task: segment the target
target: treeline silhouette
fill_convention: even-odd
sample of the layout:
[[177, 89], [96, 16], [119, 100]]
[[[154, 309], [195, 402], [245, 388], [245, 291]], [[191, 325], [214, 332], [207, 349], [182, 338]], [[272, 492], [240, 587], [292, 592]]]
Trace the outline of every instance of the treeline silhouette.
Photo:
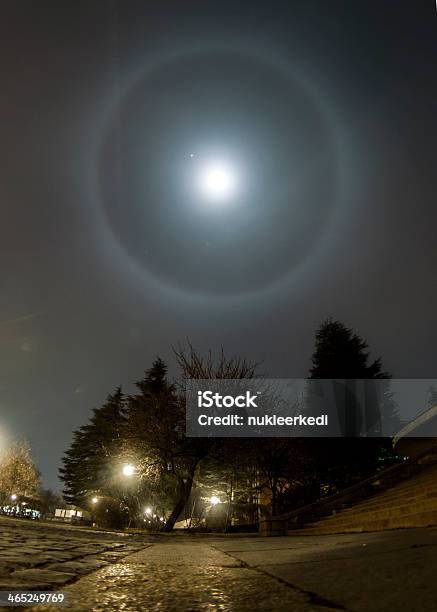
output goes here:
[[[142, 526], [170, 531], [182, 516], [193, 527], [205, 524], [205, 517], [223, 529], [246, 524], [255, 525], [262, 516], [280, 513], [314, 501], [350, 485], [399, 459], [392, 451], [389, 439], [379, 437], [218, 439], [185, 437], [185, 379], [249, 379], [257, 376], [259, 366], [239, 356], [227, 358], [223, 350], [216, 361], [211, 352], [201, 356], [188, 341], [188, 346], [174, 351], [181, 375], [177, 381], [169, 381], [166, 363], [158, 357], [136, 385], [136, 392], [126, 396], [118, 386], [102, 406], [94, 409], [90, 421], [73, 433], [72, 444], [63, 457], [60, 476], [64, 484], [65, 501], [90, 510], [96, 524], [113, 527]], [[390, 379], [389, 374], [383, 371], [381, 359], [371, 361], [368, 345], [359, 335], [339, 321], [327, 319], [316, 331], [309, 379]], [[387, 387], [390, 418], [397, 419], [396, 409]], [[122, 470], [125, 465], [133, 466], [133, 475], [125, 476]], [[214, 506], [219, 500], [221, 514]]]

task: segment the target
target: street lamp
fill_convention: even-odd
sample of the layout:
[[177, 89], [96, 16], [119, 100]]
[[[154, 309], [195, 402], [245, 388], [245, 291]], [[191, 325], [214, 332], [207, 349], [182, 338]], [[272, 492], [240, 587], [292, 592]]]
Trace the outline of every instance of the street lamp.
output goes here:
[[149, 507], [148, 506], [145, 510], [145, 514], [150, 515], [152, 514], [152, 509]]
[[11, 500], [14, 501], [18, 500], [17, 499], [17, 495], [16, 494], [12, 494], [11, 496]]
[[210, 499], [211, 506], [212, 505], [216, 505], [220, 503], [220, 499], [217, 496], [213, 495]]
[[98, 498], [97, 497], [93, 497], [91, 501], [92, 501], [92, 504], [96, 504], [98, 502]]
[[122, 469], [122, 471], [123, 475], [129, 477], [133, 475], [135, 471], [135, 469], [133, 465], [129, 464], [125, 464]]

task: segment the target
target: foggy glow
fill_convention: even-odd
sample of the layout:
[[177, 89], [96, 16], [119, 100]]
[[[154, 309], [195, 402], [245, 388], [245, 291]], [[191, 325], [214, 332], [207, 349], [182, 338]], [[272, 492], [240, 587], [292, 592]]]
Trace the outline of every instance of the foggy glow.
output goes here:
[[235, 171], [231, 166], [224, 163], [211, 163], [201, 168], [199, 174], [199, 188], [202, 195], [210, 200], [221, 201], [228, 199], [235, 194], [237, 183], [237, 179]]
[[125, 466], [124, 464], [122, 471], [124, 476], [131, 476], [134, 474], [135, 468], [130, 464], [126, 464]]
[[9, 441], [9, 436], [3, 425], [0, 424], [0, 459], [2, 456], [6, 451], [8, 447]]
[[220, 499], [216, 496], [212, 496], [210, 499], [211, 506], [212, 505], [216, 505], [220, 503]]

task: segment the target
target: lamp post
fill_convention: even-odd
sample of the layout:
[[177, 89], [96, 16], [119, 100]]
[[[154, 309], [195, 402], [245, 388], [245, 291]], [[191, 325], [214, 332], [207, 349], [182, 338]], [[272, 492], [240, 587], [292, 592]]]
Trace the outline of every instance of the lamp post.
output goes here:
[[[138, 468], [129, 463], [128, 464], [124, 464], [122, 468], [122, 475], [127, 478], [131, 478], [133, 476], [138, 472]], [[129, 519], [128, 528], [130, 527], [132, 520], [131, 507], [131, 503], [128, 503]], [[136, 499], [136, 507], [138, 507], [138, 504]], [[132, 498], [132, 493], [130, 493], [130, 497]]]
[[92, 507], [91, 518], [91, 523], [92, 527], [95, 527], [96, 525], [95, 519], [95, 515], [93, 510], [99, 500], [97, 496], [93, 496], [91, 500]]

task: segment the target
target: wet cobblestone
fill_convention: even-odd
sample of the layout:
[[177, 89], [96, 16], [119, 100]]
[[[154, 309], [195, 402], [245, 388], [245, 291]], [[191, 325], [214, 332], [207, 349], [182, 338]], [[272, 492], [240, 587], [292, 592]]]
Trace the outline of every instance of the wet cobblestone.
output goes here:
[[105, 566], [147, 545], [142, 537], [136, 539], [126, 535], [92, 531], [56, 523], [48, 524], [4, 517], [0, 517], [0, 590], [17, 589], [38, 589], [57, 588], [76, 579], [80, 576]]
[[[174, 542], [172, 538], [164, 539], [148, 548], [128, 556], [118, 563], [86, 576], [78, 582], [62, 590], [67, 595], [68, 605], [63, 608], [77, 612], [210, 612], [214, 611], [227, 612], [289, 612], [293, 611], [312, 612], [333, 609], [312, 603], [308, 595], [290, 587], [265, 574], [249, 568], [238, 560], [213, 548], [208, 542], [198, 542], [176, 537], [181, 542]], [[39, 606], [31, 609], [35, 612], [60, 610], [55, 606]]]
[[126, 537], [122, 535], [15, 521], [5, 522], [0, 519], [0, 588], [10, 589], [58, 591], [66, 595], [66, 604], [26, 608], [32, 612], [119, 612], [260, 612], [299, 612], [337, 610], [348, 612], [391, 612], [402, 610], [409, 612], [434, 612], [437, 608], [437, 593], [435, 575], [437, 568], [437, 528], [432, 528], [343, 535], [266, 538], [254, 536], [228, 537], [173, 535]]

